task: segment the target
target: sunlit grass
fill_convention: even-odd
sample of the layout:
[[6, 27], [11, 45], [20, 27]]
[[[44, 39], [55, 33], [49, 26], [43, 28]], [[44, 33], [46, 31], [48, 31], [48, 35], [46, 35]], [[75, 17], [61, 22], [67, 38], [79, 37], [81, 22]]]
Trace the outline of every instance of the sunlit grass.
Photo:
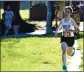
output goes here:
[[79, 49], [83, 50], [83, 43], [84, 33], [82, 32], [80, 32], [80, 39], [78, 39], [78, 41]]
[[[31, 70], [38, 71], [51, 71], [49, 70], [56, 71], [61, 71], [62, 69], [62, 64], [61, 53], [60, 38], [55, 38], [55, 37], [51, 35], [52, 36], [40, 36], [36, 37], [38, 36], [32, 37], [32, 36], [25, 38], [8, 38], [2, 39], [1, 44], [1, 70], [4, 71], [13, 71], [11, 70], [16, 71], [14, 70], [21, 71], [19, 70], [27, 71]], [[83, 40], [82, 39], [84, 38], [81, 38], [77, 40], [81, 42], [78, 42], [78, 43], [80, 46], [81, 51], [83, 49], [82, 47], [83, 43], [82, 45]]]
[[2, 20], [2, 15], [4, 11], [3, 9], [0, 9], [0, 17]]
[[81, 49], [81, 53], [82, 55], [81, 59], [82, 59], [80, 66], [80, 70], [83, 71], [84, 66], [83, 61], [83, 42], [84, 44], [83, 40], [84, 36], [84, 32], [80, 32], [80, 37], [82, 38], [78, 39], [79, 49]]
[[29, 19], [30, 15], [30, 11], [27, 9], [25, 10], [19, 10], [20, 15], [22, 19]]
[[19, 71], [22, 70], [26, 71], [27, 70], [35, 70], [40, 71], [53, 70], [57, 71], [58, 69], [58, 71], [62, 70], [61, 68], [62, 64], [61, 57], [60, 39], [58, 37], [57, 39], [53, 37], [30, 37], [28, 38], [22, 38], [16, 39], [10, 38], [6, 39], [8, 38], [2, 40], [1, 45], [1, 69], [2, 71], [19, 70]]

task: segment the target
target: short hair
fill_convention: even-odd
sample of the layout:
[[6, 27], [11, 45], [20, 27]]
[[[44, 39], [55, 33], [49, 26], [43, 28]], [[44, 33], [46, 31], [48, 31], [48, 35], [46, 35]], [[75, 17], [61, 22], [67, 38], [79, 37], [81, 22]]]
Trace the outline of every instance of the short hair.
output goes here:
[[65, 8], [65, 9], [69, 9], [71, 14], [72, 12], [73, 14], [73, 10], [72, 7], [68, 6], [66, 7]]

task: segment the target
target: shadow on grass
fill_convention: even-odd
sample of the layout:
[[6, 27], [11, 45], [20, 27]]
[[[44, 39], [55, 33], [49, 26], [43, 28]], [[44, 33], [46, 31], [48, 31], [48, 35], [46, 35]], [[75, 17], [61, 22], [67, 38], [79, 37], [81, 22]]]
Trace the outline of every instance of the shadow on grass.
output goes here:
[[[18, 38], [16, 39], [23, 38], [27, 38], [32, 37], [45, 38], [49, 38], [53, 37], [56, 38], [60, 38], [62, 35], [62, 33], [58, 33], [58, 37], [55, 37], [55, 34], [54, 33], [50, 34], [44, 34], [40, 35], [36, 34], [36, 35], [24, 34], [20, 34], [19, 37], [15, 37], [14, 35], [10, 35], [5, 38]], [[81, 32], [80, 34], [80, 38], [78, 39], [83, 38], [84, 38], [84, 32]], [[4, 39], [4, 37], [0, 37], [0, 39]]]
[[83, 31], [79, 33], [79, 39], [84, 38], [84, 31]]
[[[45, 34], [39, 35], [35, 34], [37, 35], [24, 34], [20, 34], [19, 37], [15, 37], [14, 35], [10, 35], [6, 37], [0, 37], [0, 39], [11, 38], [15, 38], [19, 39], [20, 38], [24, 38], [35, 37], [42, 38], [46, 38], [55, 37], [56, 38], [54, 33], [50, 34]], [[59, 32], [58, 37], [61, 37], [61, 33], [60, 34]]]

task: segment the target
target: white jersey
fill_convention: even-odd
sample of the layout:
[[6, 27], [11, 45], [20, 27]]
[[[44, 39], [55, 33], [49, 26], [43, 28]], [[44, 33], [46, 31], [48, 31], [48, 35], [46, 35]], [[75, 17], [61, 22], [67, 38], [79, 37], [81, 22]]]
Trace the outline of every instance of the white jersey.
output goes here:
[[[62, 27], [63, 31], [70, 30], [74, 30], [74, 26], [72, 24], [71, 17], [68, 22], [67, 20], [66, 23], [63, 18], [62, 20], [61, 24], [62, 22]], [[74, 36], [74, 33], [72, 32], [70, 32], [71, 36], [70, 37]], [[62, 35], [63, 37], [63, 32]]]

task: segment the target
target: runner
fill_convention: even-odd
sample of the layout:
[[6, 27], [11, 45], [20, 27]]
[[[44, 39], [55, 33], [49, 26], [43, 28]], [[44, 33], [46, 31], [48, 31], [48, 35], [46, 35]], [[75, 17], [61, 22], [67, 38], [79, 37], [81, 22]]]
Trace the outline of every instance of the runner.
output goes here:
[[66, 61], [66, 51], [68, 50], [65, 50], [69, 47], [73, 48], [73, 46], [75, 39], [73, 30], [79, 31], [79, 29], [76, 23], [70, 16], [71, 15], [73, 11], [71, 7], [70, 8], [69, 6], [65, 8], [65, 12], [64, 15], [65, 13], [65, 18], [63, 18], [60, 22], [60, 24], [58, 28], [56, 29], [55, 36], [57, 36], [57, 32], [62, 29], [63, 29], [62, 35], [61, 38], [61, 42], [62, 54], [63, 68], [63, 70], [67, 70]]

